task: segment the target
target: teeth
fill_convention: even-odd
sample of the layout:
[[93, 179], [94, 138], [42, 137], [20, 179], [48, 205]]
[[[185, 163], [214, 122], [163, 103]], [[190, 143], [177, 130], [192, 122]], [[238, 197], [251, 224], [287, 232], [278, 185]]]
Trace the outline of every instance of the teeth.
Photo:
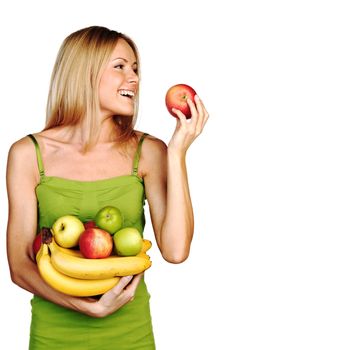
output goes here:
[[121, 94], [123, 96], [127, 96], [134, 97], [135, 93], [133, 91], [127, 90], [119, 90], [119, 94]]

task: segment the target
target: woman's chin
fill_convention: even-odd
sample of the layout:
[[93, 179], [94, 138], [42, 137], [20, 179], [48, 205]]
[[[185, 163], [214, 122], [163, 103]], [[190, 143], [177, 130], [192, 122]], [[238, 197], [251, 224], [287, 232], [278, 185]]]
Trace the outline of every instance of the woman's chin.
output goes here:
[[134, 116], [134, 112], [133, 110], [131, 111], [115, 111], [114, 116], [117, 117], [123, 117], [130, 118]]

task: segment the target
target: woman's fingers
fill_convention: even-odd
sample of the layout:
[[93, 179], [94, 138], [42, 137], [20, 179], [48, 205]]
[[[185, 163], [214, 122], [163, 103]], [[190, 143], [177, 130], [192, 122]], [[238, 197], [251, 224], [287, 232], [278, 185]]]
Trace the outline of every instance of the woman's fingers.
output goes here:
[[197, 94], [195, 97], [196, 106], [198, 113], [198, 121], [196, 131], [197, 136], [199, 134], [200, 134], [203, 129], [205, 124], [208, 119], [209, 115], [202, 101]]
[[103, 294], [99, 301], [103, 304], [107, 306], [113, 304], [116, 299], [123, 293], [125, 287], [129, 284], [133, 277], [134, 276], [127, 276], [121, 278], [116, 286], [115, 286], [110, 290]]
[[133, 278], [132, 274], [131, 276], [127, 276], [123, 277], [119, 280], [119, 282], [116, 286], [111, 289], [111, 292], [115, 295], [120, 295], [126, 286], [130, 283]]
[[191, 99], [186, 99], [191, 112], [191, 117], [189, 121], [184, 114], [180, 110], [173, 108], [173, 112], [178, 116], [178, 122], [177, 129], [182, 125], [186, 127], [189, 131], [196, 135], [196, 136], [200, 134], [205, 124], [208, 119], [209, 115], [201, 99], [196, 94], [194, 103]]
[[143, 273], [134, 276], [130, 276], [122, 277], [117, 285], [107, 292], [101, 297], [99, 301], [107, 307], [113, 307], [117, 305], [120, 307], [128, 302], [133, 299], [138, 285], [143, 275]]
[[[189, 98], [186, 100], [191, 112], [191, 118], [190, 122], [191, 122], [193, 128], [195, 129], [198, 121], [199, 119], [199, 114], [196, 106], [193, 101]], [[195, 96], [195, 100], [196, 102], [196, 98]]]
[[186, 122], [186, 116], [179, 110], [175, 108], [173, 108], [172, 111], [177, 115], [178, 119], [178, 123], [177, 127], [182, 126], [180, 125]]
[[134, 277], [131, 283], [124, 289], [124, 293], [126, 293], [128, 298], [130, 298], [129, 301], [131, 301], [133, 300], [138, 286], [144, 273], [140, 273], [140, 274], [134, 276]]
[[196, 138], [202, 131], [206, 122], [207, 122], [209, 116], [200, 98], [196, 94], [194, 103], [191, 99], [187, 99], [187, 103], [191, 113], [191, 118], [187, 119], [186, 117], [180, 110], [173, 108], [173, 112], [175, 113], [178, 118], [174, 134], [168, 145], [168, 149], [171, 148], [181, 152], [186, 152], [188, 148]]
[[198, 95], [195, 95], [195, 100], [196, 108], [198, 112], [198, 120], [196, 129], [197, 133], [201, 133], [200, 132], [202, 128], [203, 123], [204, 115], [203, 105]]

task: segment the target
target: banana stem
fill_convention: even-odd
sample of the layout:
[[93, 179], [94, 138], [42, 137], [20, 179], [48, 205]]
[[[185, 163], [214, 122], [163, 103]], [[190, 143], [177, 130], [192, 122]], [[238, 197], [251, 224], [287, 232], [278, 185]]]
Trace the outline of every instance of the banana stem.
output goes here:
[[42, 243], [47, 244], [51, 243], [52, 241], [52, 236], [53, 238], [50, 228], [44, 227], [41, 230], [41, 235]]

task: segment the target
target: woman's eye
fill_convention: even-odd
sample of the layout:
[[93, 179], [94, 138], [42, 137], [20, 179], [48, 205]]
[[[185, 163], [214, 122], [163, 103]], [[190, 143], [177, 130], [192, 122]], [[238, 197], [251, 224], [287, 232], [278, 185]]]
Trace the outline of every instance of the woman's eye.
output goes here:
[[[117, 69], [121, 69], [122, 69], [122, 71], [125, 66], [122, 64], [117, 64], [119, 65], [115, 65], [114, 68]], [[133, 68], [134, 73], [137, 74], [138, 74], [138, 68]]]

